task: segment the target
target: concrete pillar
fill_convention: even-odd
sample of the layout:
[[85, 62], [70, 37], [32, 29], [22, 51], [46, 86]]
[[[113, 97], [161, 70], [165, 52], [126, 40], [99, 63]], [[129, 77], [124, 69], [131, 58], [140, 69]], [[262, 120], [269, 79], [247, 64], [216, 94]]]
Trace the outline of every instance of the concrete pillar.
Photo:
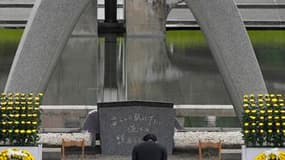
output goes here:
[[[165, 64], [168, 63], [166, 53], [165, 32], [166, 10], [166, 4], [165, 0], [125, 0], [126, 10], [126, 30], [127, 34], [126, 39], [126, 64], [127, 78], [129, 82], [127, 87], [128, 99], [135, 99], [140, 98], [153, 100], [153, 95], [147, 93], [146, 88], [144, 82], [147, 79], [152, 79], [148, 75], [152, 73], [156, 60], [160, 60], [160, 64], [163, 63], [161, 60], [166, 60]], [[147, 65], [147, 68], [141, 67]], [[156, 87], [156, 92], [160, 92], [157, 89]], [[151, 91], [153, 94], [153, 87]]]
[[[141, 91], [146, 88], [142, 88], [144, 79], [152, 79], [146, 75], [151, 74], [155, 64], [154, 60], [160, 60], [160, 64], [164, 62], [161, 62], [161, 60], [166, 60], [168, 64], [168, 59], [166, 53], [165, 32], [166, 14], [166, 4], [165, 0], [125, 0], [126, 12], [126, 55], [127, 53], [126, 64], [127, 78], [129, 82], [127, 87], [128, 99], [135, 99], [139, 98], [148, 99], [152, 99], [151, 95]], [[143, 66], [147, 65], [150, 67], [140, 67]], [[145, 96], [140, 94], [145, 93]], [[151, 91], [153, 94], [153, 87]]]
[[164, 36], [165, 31], [166, 11], [166, 5], [165, 0], [127, 0], [125, 1], [126, 9], [126, 31], [128, 36]]
[[118, 84], [120, 75], [119, 74], [119, 68], [120, 66], [118, 65], [119, 57], [117, 47], [117, 36], [114, 34], [105, 34], [105, 43], [104, 49], [105, 47], [104, 66], [104, 101], [118, 101]]
[[106, 34], [105, 37], [105, 57], [104, 62], [105, 60], [104, 66], [105, 64], [104, 84], [104, 88], [115, 88], [119, 87], [117, 85], [118, 80], [117, 77], [118, 77], [117, 73], [118, 67], [117, 63], [118, 59], [117, 42], [117, 36], [114, 34]]
[[228, 91], [232, 100], [236, 113], [241, 121], [242, 116], [242, 95], [250, 93], [256, 94], [259, 93], [267, 93], [267, 89], [257, 60], [255, 54], [239, 12], [233, 0], [185, 0], [200, 25], [201, 29], [205, 35], [209, 46], [223, 78]]
[[72, 104], [93, 105], [97, 104], [97, 77], [98, 55], [98, 47], [97, 24], [97, 0], [92, 0], [87, 7], [82, 13], [67, 43], [59, 57], [57, 64], [55, 68], [50, 77], [45, 94], [43, 101], [43, 103], [48, 104], [52, 103], [53, 104]]
[[207, 127], [216, 127], [216, 116], [208, 116], [206, 117], [207, 119]]
[[59, 57], [62, 52], [75, 25], [83, 11], [89, 4], [90, 0], [41, 0], [37, 0], [34, 7], [18, 48], [10, 71], [7, 83], [5, 88], [5, 92], [43, 92], [47, 85], [47, 83]]
[[169, 101], [167, 95], [168, 95], [166, 87], [167, 87], [165, 83], [161, 84], [162, 82], [161, 78], [166, 78], [169, 73], [168, 71], [173, 72], [170, 70], [168, 70], [170, 65], [171, 65], [167, 55], [166, 49], [166, 45], [164, 39], [160, 37], [127, 37], [126, 50], [126, 74], [128, 82], [127, 88], [128, 98], [126, 99], [143, 99], [155, 101]]
[[86, 8], [82, 13], [74, 28], [72, 32], [72, 35], [83, 37], [96, 37], [97, 39], [98, 33], [97, 12], [97, 0], [88, 0], [91, 1]]
[[63, 52], [58, 59], [57, 64], [49, 80], [43, 101], [44, 104], [53, 104], [62, 105], [66, 104], [95, 105], [97, 104], [97, 82], [98, 56], [97, 37], [91, 37], [93, 36], [86, 37], [82, 36], [78, 37], [74, 36], [69, 39], [67, 44]]

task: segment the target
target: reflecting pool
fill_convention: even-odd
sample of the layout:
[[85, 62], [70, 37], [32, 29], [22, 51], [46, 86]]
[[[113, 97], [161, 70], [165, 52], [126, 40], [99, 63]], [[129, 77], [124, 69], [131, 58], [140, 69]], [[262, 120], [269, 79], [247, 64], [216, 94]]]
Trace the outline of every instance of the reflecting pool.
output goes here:
[[[113, 35], [106, 35], [98, 38], [90, 36], [85, 37], [80, 36], [71, 37], [64, 52], [59, 59], [56, 67], [49, 81], [44, 99], [44, 104], [56, 104], [77, 105], [93, 104], [104, 101], [131, 100], [144, 100], [172, 102], [176, 104], [230, 104], [230, 100], [216, 65], [201, 31], [197, 30], [177, 30], [173, 31], [167, 31], [166, 39], [146, 37], [142, 38], [125, 38]], [[281, 93], [285, 94], [285, 64], [285, 30], [252, 30], [248, 31], [258, 59], [269, 91], [275, 93]], [[3, 91], [18, 43], [22, 34], [22, 30], [8, 30], [0, 29], [0, 90]]]

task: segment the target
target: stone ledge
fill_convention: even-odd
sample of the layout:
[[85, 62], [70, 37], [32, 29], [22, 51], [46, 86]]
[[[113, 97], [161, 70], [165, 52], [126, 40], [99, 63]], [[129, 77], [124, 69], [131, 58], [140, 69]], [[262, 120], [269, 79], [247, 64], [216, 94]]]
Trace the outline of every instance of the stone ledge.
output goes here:
[[[218, 132], [206, 132], [208, 131], [200, 132], [189, 131], [187, 132], [175, 132], [174, 138], [175, 146], [175, 147], [182, 148], [194, 147], [197, 146], [199, 140], [204, 141], [209, 141], [218, 142], [219, 140], [223, 141], [223, 145], [240, 145], [244, 143], [242, 139], [242, 135], [240, 131]], [[47, 145], [56, 146], [61, 145], [62, 139], [63, 138], [67, 139], [68, 140], [80, 140], [83, 138], [86, 142], [86, 146], [91, 146], [91, 141], [92, 138], [90, 133], [86, 132], [82, 133], [43, 133], [39, 134], [40, 138], [39, 142], [45, 145]]]
[[174, 138], [175, 143], [175, 147], [183, 147], [181, 148], [187, 147], [185, 148], [190, 147], [197, 146], [199, 140], [204, 141], [210, 141], [217, 142], [221, 140], [224, 146], [225, 145], [230, 145], [228, 146], [235, 145], [240, 145], [244, 143], [242, 139], [242, 135], [240, 131], [232, 131], [228, 132], [176, 132]]
[[40, 138], [39, 143], [41, 143], [45, 145], [61, 145], [62, 141], [62, 139], [77, 141], [84, 139], [86, 143], [86, 146], [91, 146], [92, 138], [90, 133], [86, 132], [82, 133], [41, 133], [39, 134]]

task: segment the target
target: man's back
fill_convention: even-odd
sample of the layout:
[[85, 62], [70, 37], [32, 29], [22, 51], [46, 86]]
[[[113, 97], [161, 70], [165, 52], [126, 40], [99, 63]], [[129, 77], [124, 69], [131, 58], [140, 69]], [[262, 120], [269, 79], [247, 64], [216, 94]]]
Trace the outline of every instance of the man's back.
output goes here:
[[143, 143], [142, 143], [134, 147], [132, 155], [132, 160], [166, 160], [167, 158], [167, 153], [165, 148], [158, 144], [152, 141], [148, 141]]

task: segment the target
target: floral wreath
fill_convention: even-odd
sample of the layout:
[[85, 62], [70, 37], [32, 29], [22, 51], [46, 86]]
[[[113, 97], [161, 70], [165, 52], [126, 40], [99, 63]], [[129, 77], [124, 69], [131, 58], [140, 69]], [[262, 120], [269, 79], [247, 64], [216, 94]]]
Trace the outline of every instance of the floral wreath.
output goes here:
[[1, 152], [0, 153], [0, 160], [35, 160], [35, 159], [32, 154], [28, 151], [26, 150], [22, 150], [15, 148], [8, 148], [10, 149], [6, 149]]
[[255, 159], [256, 160], [285, 160], [285, 152], [283, 151], [278, 150], [278, 148], [274, 148], [274, 149], [269, 150], [261, 153], [256, 156]]

